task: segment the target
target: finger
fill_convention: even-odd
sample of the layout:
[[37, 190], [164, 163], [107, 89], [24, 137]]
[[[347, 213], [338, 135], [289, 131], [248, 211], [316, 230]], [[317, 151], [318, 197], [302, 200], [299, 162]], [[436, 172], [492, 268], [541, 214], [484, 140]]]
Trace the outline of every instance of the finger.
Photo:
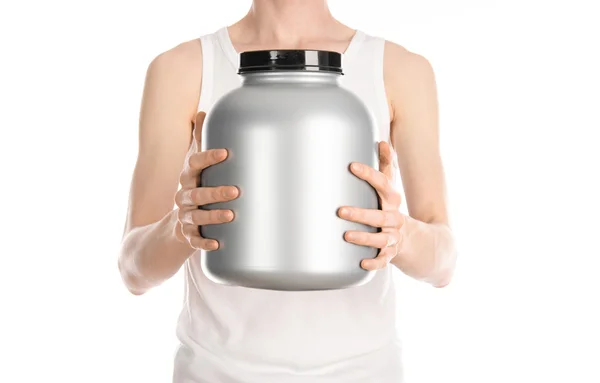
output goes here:
[[235, 199], [239, 196], [239, 191], [237, 187], [233, 186], [220, 186], [216, 187], [204, 187], [188, 189], [182, 189], [178, 191], [175, 197], [175, 202], [178, 207], [200, 206], [212, 203], [225, 202]]
[[391, 261], [396, 255], [397, 251], [394, 245], [393, 247], [387, 247], [381, 250], [376, 258], [372, 259], [365, 259], [361, 261], [361, 267], [367, 270], [376, 270], [385, 268]]
[[381, 141], [380, 143], [379, 141], [379, 158], [380, 164], [385, 165], [391, 165], [392, 161], [393, 160], [391, 147], [389, 143], [385, 141]]
[[217, 240], [204, 238], [200, 235], [198, 225], [182, 225], [182, 231], [184, 235], [188, 241], [191, 247], [197, 249], [201, 249], [209, 251], [218, 249], [219, 245]]
[[194, 127], [193, 133], [194, 139], [195, 141], [200, 142], [201, 140], [201, 135], [204, 121], [206, 116], [205, 112], [201, 111], [196, 114], [195, 122]]
[[390, 211], [352, 207], [343, 207], [338, 210], [338, 215], [342, 218], [351, 221], [375, 227], [386, 228], [400, 228], [402, 225], [404, 220], [402, 214], [397, 211]]
[[189, 188], [197, 186], [200, 173], [203, 169], [221, 162], [225, 160], [228, 156], [227, 149], [211, 149], [204, 151], [194, 153], [186, 157], [186, 163], [184, 169], [181, 173], [179, 183], [185, 188]]
[[180, 210], [179, 219], [182, 224], [195, 225], [197, 226], [200, 225], [219, 224], [229, 222], [234, 219], [234, 215], [233, 211], [229, 210], [206, 210], [198, 209], [190, 208], [192, 209]]
[[182, 224], [182, 232], [185, 238], [189, 241], [191, 237], [198, 236], [196, 237], [202, 237], [200, 233], [198, 225]]
[[387, 247], [395, 246], [399, 241], [400, 236], [397, 230], [393, 230], [388, 232], [388, 231], [376, 233], [370, 233], [358, 231], [349, 231], [345, 233], [344, 238], [347, 241], [359, 245], [372, 247], [381, 249]]
[[364, 180], [374, 187], [382, 198], [383, 199], [387, 199], [390, 193], [394, 192], [388, 177], [381, 172], [376, 170], [369, 166], [355, 162], [353, 162], [350, 167], [352, 172], [358, 177]]
[[227, 149], [210, 149], [190, 155], [188, 162], [189, 167], [194, 170], [202, 170], [210, 166], [214, 165], [223, 161], [227, 158], [228, 154]]
[[203, 237], [195, 237], [195, 236], [190, 238], [190, 246], [196, 249], [199, 249], [207, 251], [213, 251], [218, 249], [219, 248], [219, 244], [216, 240], [201, 238]]
[[191, 171], [188, 164], [182, 173], [181, 173], [179, 182], [182, 188], [182, 190], [194, 188], [198, 186], [199, 179], [199, 175], [200, 171]]

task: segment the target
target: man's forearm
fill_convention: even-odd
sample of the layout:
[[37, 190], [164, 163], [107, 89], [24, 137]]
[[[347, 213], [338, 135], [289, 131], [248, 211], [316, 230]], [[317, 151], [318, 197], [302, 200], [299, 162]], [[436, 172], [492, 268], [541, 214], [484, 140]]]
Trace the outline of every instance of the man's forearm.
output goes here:
[[172, 211], [161, 220], [149, 225], [132, 229], [124, 236], [119, 257], [119, 269], [123, 280], [128, 289], [134, 294], [139, 295], [167, 280], [177, 272], [186, 260], [195, 250], [176, 236], [178, 232], [176, 211]]
[[456, 260], [456, 250], [453, 235], [449, 227], [445, 224], [425, 223], [406, 215], [406, 221], [400, 230], [401, 238], [398, 247], [398, 255], [394, 257], [391, 263], [398, 267], [406, 274], [414, 278], [431, 284], [436, 287], [443, 287], [450, 282]]

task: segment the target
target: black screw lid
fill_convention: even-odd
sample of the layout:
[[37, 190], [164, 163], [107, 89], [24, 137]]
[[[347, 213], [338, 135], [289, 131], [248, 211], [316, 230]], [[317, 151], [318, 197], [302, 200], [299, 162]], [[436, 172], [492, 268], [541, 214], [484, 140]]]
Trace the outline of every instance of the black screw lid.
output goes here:
[[240, 67], [238, 73], [241, 74], [252, 72], [290, 70], [321, 71], [338, 73], [342, 74], [341, 61], [341, 54], [336, 52], [313, 50], [262, 50], [260, 51], [249, 51], [240, 53]]

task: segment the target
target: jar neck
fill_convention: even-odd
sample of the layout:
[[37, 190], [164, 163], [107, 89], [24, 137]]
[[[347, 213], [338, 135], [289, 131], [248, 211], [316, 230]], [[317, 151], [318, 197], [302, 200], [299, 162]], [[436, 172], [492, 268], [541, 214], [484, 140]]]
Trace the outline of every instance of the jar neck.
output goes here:
[[292, 84], [296, 83], [300, 84], [311, 84], [334, 85], [338, 85], [339, 73], [310, 71], [276, 71], [252, 72], [241, 74], [243, 85], [256, 85], [279, 84]]

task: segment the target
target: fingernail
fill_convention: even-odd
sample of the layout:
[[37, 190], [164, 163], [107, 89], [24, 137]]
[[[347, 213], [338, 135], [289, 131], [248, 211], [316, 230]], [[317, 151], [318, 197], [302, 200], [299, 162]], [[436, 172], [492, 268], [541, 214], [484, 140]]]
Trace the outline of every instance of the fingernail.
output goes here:
[[214, 250], [218, 248], [218, 243], [215, 241], [210, 241], [208, 245], [209, 247], [209, 249]]
[[230, 188], [226, 188], [224, 192], [225, 197], [232, 198], [236, 196], [237, 196], [237, 188], [233, 187], [228, 187]]
[[350, 210], [351, 209], [346, 208], [342, 208], [340, 212], [341, 216], [350, 218], [352, 214]]
[[362, 165], [357, 163], [353, 163], [352, 165], [352, 169], [355, 171], [359, 172], [362, 171]]
[[350, 232], [346, 234], [346, 238], [349, 240], [355, 240], [357, 237], [355, 233], [352, 233]]
[[224, 211], [226, 212], [222, 212], [221, 215], [222, 220], [227, 221], [231, 221], [229, 220], [233, 219], [233, 215], [231, 211]]
[[226, 154], [227, 154], [226, 150], [222, 149], [215, 151], [215, 154], [214, 154], [217, 160], [219, 160], [225, 158]]

